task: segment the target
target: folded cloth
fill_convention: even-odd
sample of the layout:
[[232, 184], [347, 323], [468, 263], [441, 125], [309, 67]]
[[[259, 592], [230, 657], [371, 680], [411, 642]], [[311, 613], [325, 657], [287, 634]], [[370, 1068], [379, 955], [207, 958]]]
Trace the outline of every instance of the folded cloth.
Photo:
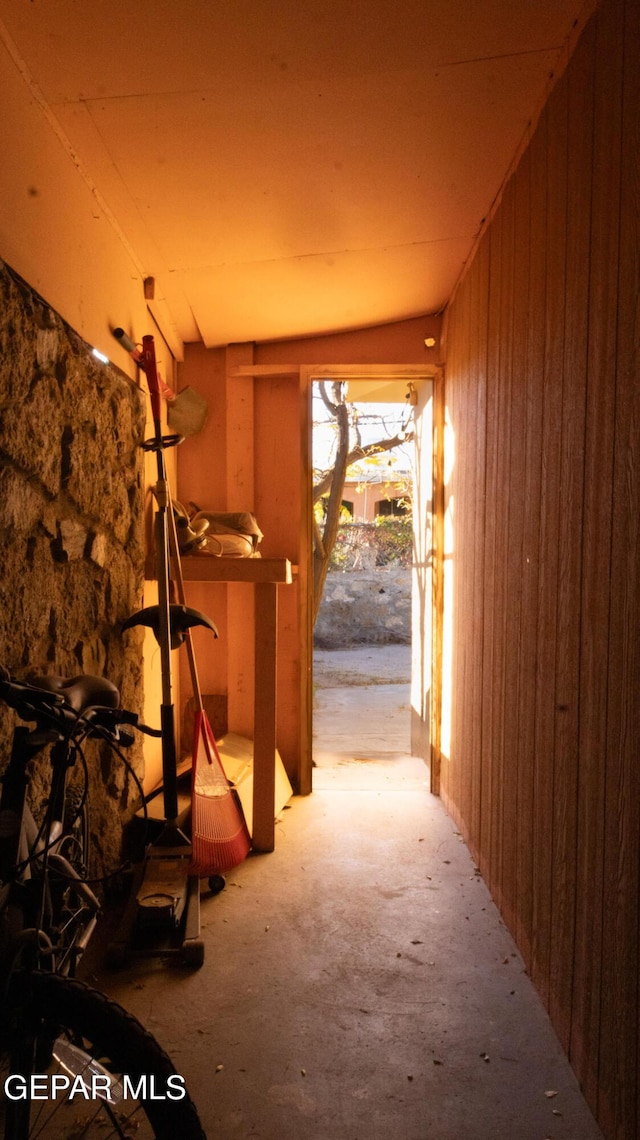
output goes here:
[[181, 551], [218, 557], [260, 557], [257, 548], [263, 536], [254, 515], [249, 512], [220, 512], [202, 511], [198, 508], [190, 515], [182, 505], [174, 501], [173, 505], [176, 516], [178, 539]]

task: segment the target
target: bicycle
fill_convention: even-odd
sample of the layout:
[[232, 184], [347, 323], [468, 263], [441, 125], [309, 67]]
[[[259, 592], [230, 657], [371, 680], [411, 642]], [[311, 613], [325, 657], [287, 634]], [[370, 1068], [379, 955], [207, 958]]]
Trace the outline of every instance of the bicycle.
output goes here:
[[[23, 724], [15, 725], [9, 762], [3, 774], [0, 801], [0, 1123], [5, 1140], [122, 1137], [205, 1140], [196, 1109], [169, 1057], [143, 1026], [117, 1003], [76, 977], [77, 966], [99, 918], [100, 903], [87, 872], [90, 850], [88, 815], [88, 772], [83, 746], [88, 739], [103, 740], [119, 752], [134, 742], [133, 728], [154, 733], [138, 721], [137, 715], [120, 708], [119, 690], [106, 679], [84, 675], [68, 680], [46, 677], [21, 682], [0, 668], [0, 700], [15, 710]], [[31, 761], [49, 747], [50, 788], [40, 818], [34, 818], [26, 795], [33, 778]], [[84, 783], [67, 778], [79, 759], [84, 770]]]

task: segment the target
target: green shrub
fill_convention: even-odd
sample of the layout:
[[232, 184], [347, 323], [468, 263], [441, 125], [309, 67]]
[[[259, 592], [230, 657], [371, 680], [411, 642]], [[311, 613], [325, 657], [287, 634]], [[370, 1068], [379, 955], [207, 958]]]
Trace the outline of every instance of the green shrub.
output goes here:
[[372, 523], [345, 523], [340, 525], [336, 541], [329, 564], [331, 569], [350, 570], [361, 567], [384, 566], [392, 564], [400, 566], [411, 566], [413, 544], [411, 516], [382, 516]]

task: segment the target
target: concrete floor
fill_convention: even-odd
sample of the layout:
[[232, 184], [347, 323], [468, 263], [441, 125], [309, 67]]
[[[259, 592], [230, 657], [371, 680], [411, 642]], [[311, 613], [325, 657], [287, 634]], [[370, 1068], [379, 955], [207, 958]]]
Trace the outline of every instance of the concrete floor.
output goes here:
[[[98, 971], [100, 983], [142, 1020], [170, 1052], [198, 1104], [207, 1136], [221, 1140], [596, 1140], [602, 1136], [584, 1102], [518, 954], [454, 825], [428, 790], [428, 773], [422, 762], [408, 756], [408, 698], [406, 648], [320, 654], [316, 666], [316, 762], [314, 795], [293, 800], [277, 824], [275, 853], [251, 857], [227, 877], [226, 890], [201, 902], [206, 961], [197, 973], [144, 960], [114, 975]], [[347, 678], [365, 681], [368, 669], [379, 684], [344, 685]]]

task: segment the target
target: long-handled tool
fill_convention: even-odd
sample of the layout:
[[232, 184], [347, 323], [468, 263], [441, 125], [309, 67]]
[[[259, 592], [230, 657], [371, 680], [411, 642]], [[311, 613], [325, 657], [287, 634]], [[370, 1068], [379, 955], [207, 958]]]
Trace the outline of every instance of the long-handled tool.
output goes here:
[[204, 625], [217, 636], [215, 626], [205, 615], [184, 605], [172, 604], [170, 598], [169, 518], [171, 499], [164, 452], [182, 440], [178, 435], [164, 436], [162, 430], [162, 395], [157, 371], [153, 336], [144, 336], [142, 353], [150, 393], [155, 435], [143, 444], [145, 450], [154, 452], [157, 460], [157, 482], [154, 488], [156, 503], [154, 534], [157, 569], [158, 603], [135, 614], [124, 623], [124, 629], [141, 624], [151, 627], [160, 647], [162, 688], [161, 711], [164, 826], [159, 837], [149, 849], [136, 877], [135, 888], [116, 939], [111, 945], [110, 956], [112, 960], [127, 956], [127, 952], [140, 952], [152, 955], [180, 955], [185, 962], [194, 965], [203, 964], [204, 946], [200, 939], [199, 898], [199, 877], [191, 873], [192, 844], [178, 825], [177, 761], [175, 713], [173, 697], [171, 651], [184, 640], [186, 632], [195, 625]]
[[[237, 866], [249, 854], [251, 842], [242, 808], [226, 775], [204, 705], [191, 633], [190, 627], [184, 634], [196, 711], [193, 736], [191, 812], [192, 873], [208, 879], [210, 889], [216, 893], [223, 888], [225, 881], [221, 873]], [[175, 513], [172, 504], [168, 513], [169, 545], [172, 562], [172, 576], [180, 604], [186, 608], [186, 599]]]
[[[207, 404], [205, 399], [189, 386], [176, 394], [162, 379], [156, 371], [156, 376], [161, 392], [167, 403], [167, 421], [170, 428], [184, 437], [196, 434], [203, 428], [207, 413]], [[146, 367], [145, 353], [132, 341], [123, 328], [112, 328], [112, 335], [143, 371]]]

